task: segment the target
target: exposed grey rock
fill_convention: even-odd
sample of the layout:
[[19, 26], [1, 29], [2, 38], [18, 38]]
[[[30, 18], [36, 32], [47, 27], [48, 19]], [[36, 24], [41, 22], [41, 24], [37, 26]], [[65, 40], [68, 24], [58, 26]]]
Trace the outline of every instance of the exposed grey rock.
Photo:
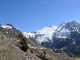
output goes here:
[[8, 29], [1, 27], [0, 28], [0, 32], [1, 32], [5, 35], [7, 36], [5, 37], [12, 37], [10, 38], [18, 37], [19, 34], [22, 34], [22, 32], [21, 32], [15, 28], [13, 27], [12, 29]]

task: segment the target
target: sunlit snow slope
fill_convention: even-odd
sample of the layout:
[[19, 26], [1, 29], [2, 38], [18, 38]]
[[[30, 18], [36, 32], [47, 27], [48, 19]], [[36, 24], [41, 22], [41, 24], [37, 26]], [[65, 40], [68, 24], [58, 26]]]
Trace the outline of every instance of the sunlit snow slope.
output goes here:
[[29, 36], [37, 38], [37, 39], [39, 42], [40, 43], [44, 41], [52, 40], [52, 37], [54, 32], [57, 28], [57, 26], [54, 26], [52, 25], [48, 27], [45, 27], [41, 30], [37, 30], [37, 31], [32, 33], [28, 32], [30, 33], [24, 32], [23, 31], [23, 35], [28, 38], [29, 38]]
[[28, 38], [30, 37], [28, 36], [33, 37], [37, 38], [37, 39], [39, 43], [49, 41], [49, 40], [53, 41], [54, 39], [52, 38], [71, 38], [71, 34], [74, 32], [76, 32], [80, 33], [80, 24], [75, 21], [71, 21], [73, 22], [63, 23], [65, 22], [62, 23], [58, 26], [54, 26], [52, 25], [48, 27], [44, 27], [42, 30], [38, 30], [35, 32], [30, 33], [32, 32], [24, 32], [23, 35]]

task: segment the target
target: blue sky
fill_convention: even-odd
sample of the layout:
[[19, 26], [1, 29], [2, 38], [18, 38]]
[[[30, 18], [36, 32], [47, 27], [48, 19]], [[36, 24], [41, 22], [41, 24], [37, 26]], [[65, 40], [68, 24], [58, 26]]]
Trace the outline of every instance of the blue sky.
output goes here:
[[57, 25], [57, 26], [63, 22], [69, 22], [73, 20], [74, 20], [80, 23], [80, 0], [0, 0], [0, 20], [2, 21], [2, 25], [7, 25], [5, 24], [10, 23], [15, 27], [23, 32], [30, 32], [28, 31], [32, 32], [43, 28], [44, 27], [51, 25]]

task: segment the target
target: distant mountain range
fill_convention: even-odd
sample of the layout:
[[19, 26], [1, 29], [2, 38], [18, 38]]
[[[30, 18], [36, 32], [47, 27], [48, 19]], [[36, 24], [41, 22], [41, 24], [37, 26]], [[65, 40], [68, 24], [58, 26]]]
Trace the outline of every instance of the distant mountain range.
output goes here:
[[52, 49], [54, 51], [58, 52], [63, 51], [67, 53], [68, 55], [73, 56], [80, 56], [80, 24], [75, 21], [71, 21], [73, 22], [69, 22], [65, 23], [65, 22], [62, 23], [58, 26], [51, 25], [47, 27], [44, 27], [43, 29], [35, 31], [36, 32], [22, 32], [18, 30], [10, 24], [8, 24], [5, 26], [1, 26], [0, 28], [0, 32], [1, 32], [5, 35], [10, 38], [10, 37], [13, 38], [18, 37], [19, 34], [23, 34], [25, 36], [27, 43], [28, 41], [29, 46], [40, 48], [42, 47], [43, 48], [44, 47]]
[[23, 35], [28, 38], [30, 37], [28, 36], [33, 37], [37, 38], [37, 39], [41, 44], [41, 42], [45, 42], [49, 40], [53, 41], [53, 38], [71, 38], [71, 36], [69, 36], [73, 33], [71, 32], [75, 32], [80, 33], [80, 24], [75, 21], [71, 21], [73, 22], [63, 23], [65, 22], [62, 23], [58, 26], [51, 25], [47, 27], [42, 28], [44, 29], [38, 30], [35, 32], [23, 32]]
[[[67, 23], [62, 23], [61, 25], [57, 26], [51, 25], [40, 30], [38, 30], [35, 32], [22, 32], [16, 28], [11, 24], [8, 24], [4, 26], [0, 25], [0, 54], [1, 60], [5, 60], [3, 59], [10, 60], [8, 59], [15, 60], [13, 59], [18, 60], [30, 60], [28, 59], [37, 60], [75, 60], [75, 58], [73, 58], [76, 56], [80, 56], [80, 32], [79, 34], [80, 28], [78, 27], [80, 27], [79, 23], [78, 23], [74, 21]], [[30, 47], [28, 48], [27, 52], [26, 49], [24, 52], [24, 50], [26, 47], [26, 45]], [[71, 56], [75, 56], [73, 57], [70, 57]], [[57, 52], [59, 53], [56, 53]]]
[[32, 32], [23, 32], [23, 35], [28, 38], [29, 36], [37, 38], [37, 39], [39, 42], [40, 43], [44, 41], [52, 40], [53, 33], [54, 33], [57, 28], [57, 26], [52, 26], [54, 25], [47, 27], [42, 28], [44, 29], [38, 30], [35, 32], [30, 33]]
[[35, 32], [23, 32], [23, 35], [28, 38], [30, 37], [28, 36], [36, 38], [40, 45], [41, 44], [45, 46], [45, 47], [53, 49], [54, 51], [61, 50], [62, 50], [68, 53], [72, 53], [68, 55], [70, 55], [74, 54], [75, 55], [80, 55], [79, 51], [80, 49], [79, 50], [80, 46], [80, 24], [75, 21], [71, 21], [73, 22], [69, 22], [65, 23], [65, 22], [62, 23], [58, 26], [51, 25], [47, 27], [42, 28], [44, 29], [38, 30]]

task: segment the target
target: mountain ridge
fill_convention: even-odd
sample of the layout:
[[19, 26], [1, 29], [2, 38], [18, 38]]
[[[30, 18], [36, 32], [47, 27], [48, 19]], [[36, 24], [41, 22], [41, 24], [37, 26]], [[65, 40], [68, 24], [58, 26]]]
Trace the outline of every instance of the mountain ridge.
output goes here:
[[[27, 38], [23, 36], [21, 31], [11, 26], [5, 26], [5, 28], [2, 26], [0, 26], [0, 60], [31, 60], [29, 59], [34, 60], [44, 60], [42, 59], [47, 60], [45, 59], [50, 60], [75, 60], [75, 58], [71, 57], [73, 58], [69, 57], [66, 53], [61, 54], [60, 53], [58, 54], [50, 49], [44, 48], [42, 48], [42, 46], [38, 44], [36, 39], [33, 37], [28, 36], [30, 37], [28, 38]], [[20, 48], [23, 46], [24, 48], [24, 44], [22, 43], [21, 45], [21, 41], [23, 41], [24, 43], [24, 39], [26, 44], [27, 41], [29, 48], [27, 51], [22, 51], [24, 50]], [[33, 52], [34, 53], [31, 52], [32, 50]], [[64, 54], [65, 56], [62, 55]], [[21, 37], [22, 36], [24, 37]]]
[[[46, 27], [41, 30], [38, 30], [35, 32], [30, 33], [30, 32], [26, 34], [27, 33], [24, 34], [24, 33], [20, 31], [8, 24], [9, 26], [5, 28], [2, 26], [0, 28], [0, 32], [1, 32], [5, 35], [10, 38], [15, 38], [16, 37], [17, 38], [19, 34], [23, 34], [24, 35], [26, 39], [26, 42], [28, 42], [29, 46], [34, 47], [40, 48], [44, 47], [52, 49], [54, 51], [58, 51], [59, 53], [60, 50], [65, 52], [69, 54], [71, 57], [73, 53], [74, 56], [80, 56], [80, 54], [77, 52], [79, 52], [80, 44], [80, 24], [75, 21], [71, 21], [73, 22], [64, 23], [64, 22], [59, 25], [60, 26], [53, 26], [53, 25]], [[11, 26], [13, 28], [8, 28]], [[77, 47], [77, 51], [76, 49]], [[74, 52], [75, 50], [75, 54]]]
[[51, 40], [52, 41], [53, 36], [57, 38], [69, 38], [70, 32], [73, 31], [74, 33], [75, 29], [78, 33], [80, 29], [79, 30], [80, 24], [73, 20], [72, 22], [66, 22], [68, 23], [63, 22], [58, 26], [51, 25], [47, 27], [42, 28], [44, 29], [38, 30], [36, 32], [30, 33], [31, 32], [27, 33], [29, 32], [23, 32], [23, 35], [28, 38], [29, 36], [37, 38], [37, 39], [40, 43], [44, 41], [47, 42], [45, 41]]
[[[58, 26], [48, 26], [50, 27], [45, 27], [41, 30], [37, 30], [36, 32], [32, 33], [28, 32], [30, 33], [23, 32], [23, 35], [28, 38], [29, 36], [37, 38], [37, 39], [40, 43], [43, 42], [44, 39], [46, 42], [47, 39], [51, 39], [53, 33], [51, 32], [54, 32], [57, 27]], [[40, 38], [41, 37], [43, 38]], [[39, 41], [40, 40], [42, 41]]]
[[[41, 42], [39, 43], [47, 48], [51, 48], [54, 52], [55, 51], [59, 52], [60, 50], [66, 52], [68, 55], [73, 56], [80, 56], [79, 52], [80, 48], [80, 24], [75, 21], [70, 22], [64, 23], [64, 22], [60, 24], [60, 25], [55, 28], [57, 29], [55, 29], [52, 27], [53, 30], [50, 30], [52, 28], [50, 27], [46, 27], [47, 29], [44, 28], [41, 30], [38, 30], [42, 33], [35, 34], [34, 32], [34, 36], [33, 37], [37, 39], [38, 42]], [[42, 34], [45, 32], [46, 32], [46, 34]], [[44, 31], [43, 32], [44, 29], [46, 30]], [[50, 34], [51, 31], [51, 36]], [[47, 28], [50, 28], [50, 29], [49, 29]], [[37, 33], [37, 30], [36, 32]], [[44, 40], [41, 40], [42, 39]]]

